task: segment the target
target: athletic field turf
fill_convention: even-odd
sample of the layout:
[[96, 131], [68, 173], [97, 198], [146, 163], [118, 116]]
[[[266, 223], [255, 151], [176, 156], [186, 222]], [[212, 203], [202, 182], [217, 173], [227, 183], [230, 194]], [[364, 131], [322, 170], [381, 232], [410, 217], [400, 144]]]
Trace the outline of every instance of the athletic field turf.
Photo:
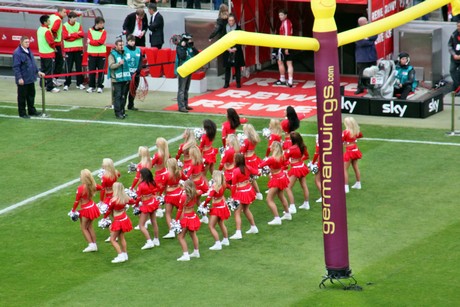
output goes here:
[[[91, 108], [71, 110], [63, 107], [53, 107], [51, 119], [20, 120], [14, 108], [0, 110], [1, 139], [0, 220], [0, 277], [0, 306], [303, 306], [457, 306], [460, 298], [457, 279], [460, 254], [460, 231], [458, 191], [460, 167], [458, 162], [460, 139], [446, 137], [443, 130], [360, 125], [365, 138], [358, 143], [364, 157], [359, 163], [362, 174], [362, 190], [351, 190], [347, 197], [350, 266], [363, 291], [343, 291], [336, 283], [320, 290], [318, 286], [325, 272], [321, 222], [321, 206], [314, 201], [319, 197], [312, 175], [308, 175], [311, 211], [300, 211], [281, 226], [267, 226], [272, 217], [264, 200], [254, 202], [251, 207], [260, 234], [244, 235], [249, 226], [243, 217], [243, 238], [220, 251], [212, 251], [208, 249], [214, 242], [205, 224], [199, 232], [201, 258], [182, 263], [175, 261], [182, 253], [177, 239], [160, 239], [162, 245], [149, 250], [141, 250], [145, 240], [139, 231], [134, 230], [127, 234], [129, 261], [118, 265], [110, 262], [117, 255], [111, 245], [103, 242], [109, 232], [96, 227], [99, 251], [87, 254], [81, 252], [87, 246], [77, 223], [72, 222], [67, 214], [73, 204], [80, 171], [83, 167], [94, 171], [100, 168], [103, 158], [112, 157], [122, 174], [120, 181], [127, 185], [131, 184], [134, 175], [126, 173], [129, 161], [138, 163], [137, 150], [139, 145], [153, 146], [157, 137], [163, 137], [170, 141], [170, 154], [175, 155], [185, 127], [200, 127], [203, 118], [211, 118], [219, 127], [225, 117], [193, 114], [131, 112], [127, 120], [115, 121], [112, 111]], [[317, 126], [312, 122], [304, 122], [299, 130], [303, 135], [312, 158]], [[258, 131], [268, 126], [269, 119], [249, 118]], [[267, 143], [265, 139], [258, 145], [257, 153], [263, 157]], [[164, 218], [159, 220], [160, 237], [167, 232]], [[302, 202], [300, 188], [296, 184], [295, 193], [297, 206]], [[227, 221], [230, 236], [235, 232], [234, 218]], [[258, 181], [262, 191], [266, 190], [267, 177]], [[130, 209], [129, 213], [134, 225], [138, 222]], [[219, 131], [214, 146], [221, 146]], [[354, 175], [350, 172], [350, 184], [354, 184]]]

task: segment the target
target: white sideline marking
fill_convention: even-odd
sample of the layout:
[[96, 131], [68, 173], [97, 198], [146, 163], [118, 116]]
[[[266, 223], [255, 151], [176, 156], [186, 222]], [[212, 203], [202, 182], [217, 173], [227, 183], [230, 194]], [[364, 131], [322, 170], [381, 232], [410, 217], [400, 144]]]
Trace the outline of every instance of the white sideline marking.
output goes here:
[[[47, 111], [60, 112], [69, 112], [76, 109], [80, 109], [79, 108], [78, 106], [74, 106], [68, 109], [58, 109], [46, 108]], [[0, 108], [17, 109], [17, 106], [0, 106]], [[11, 116], [14, 117], [16, 116]]]
[[[11, 211], [15, 209], [30, 203], [36, 200], [54, 193], [70, 186], [80, 181], [80, 179], [78, 178], [65, 183], [47, 191], [34, 196], [24, 200], [20, 202], [0, 210], [0, 215]], [[137, 153], [122, 159], [114, 163], [115, 166], [117, 166], [127, 162], [133, 159], [138, 157]], [[169, 145], [169, 143], [173, 143], [181, 139], [182, 139], [182, 135], [180, 135], [171, 139], [167, 141]], [[156, 150], [156, 146], [153, 146], [148, 149], [152, 151]], [[98, 171], [91, 172], [94, 177]]]

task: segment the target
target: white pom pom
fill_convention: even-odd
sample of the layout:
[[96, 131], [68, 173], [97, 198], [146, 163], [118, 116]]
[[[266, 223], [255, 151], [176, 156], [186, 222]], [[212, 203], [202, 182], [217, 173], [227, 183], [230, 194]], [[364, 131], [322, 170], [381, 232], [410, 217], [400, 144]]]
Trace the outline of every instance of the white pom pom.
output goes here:
[[102, 169], [98, 169], [97, 171], [97, 175], [101, 180], [105, 172], [105, 170], [101, 168]]
[[269, 139], [271, 135], [271, 132], [269, 128], [263, 128], [262, 131], [263, 138], [264, 137], [267, 139]]
[[101, 214], [105, 214], [106, 213], [108, 209], [108, 205], [101, 201], [97, 204], [97, 208], [98, 207]]
[[70, 211], [69, 211], [68, 215], [71, 219], [71, 220], [75, 222], [76, 221], [79, 219], [79, 215], [80, 215], [78, 211], [73, 212], [72, 210]]
[[107, 228], [111, 225], [112, 221], [111, 220], [107, 218], [104, 218], [100, 220], [99, 219], [98, 226], [99, 227], [103, 229]]
[[171, 228], [170, 228], [174, 233], [178, 234], [182, 232], [182, 227], [180, 223], [180, 221], [173, 219], [170, 224]]
[[201, 128], [195, 128], [194, 131], [195, 138], [198, 140], [200, 140], [203, 134], [205, 133], [203, 129]]
[[136, 163], [135, 165], [132, 161], [129, 165], [128, 163], [128, 173], [136, 172], [137, 170], [137, 168]]
[[227, 206], [228, 206], [231, 211], [234, 211], [239, 207], [240, 203], [238, 200], [233, 200], [232, 198], [228, 198], [226, 201]]
[[208, 208], [204, 206], [204, 202], [202, 202], [198, 207], [197, 212], [200, 217], [206, 216], [208, 212]]

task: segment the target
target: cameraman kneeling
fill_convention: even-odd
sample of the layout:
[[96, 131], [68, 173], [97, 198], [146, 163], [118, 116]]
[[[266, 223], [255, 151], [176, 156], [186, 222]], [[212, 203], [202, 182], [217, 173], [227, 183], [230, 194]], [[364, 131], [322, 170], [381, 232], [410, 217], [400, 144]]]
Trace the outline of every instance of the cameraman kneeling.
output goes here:
[[398, 62], [396, 66], [397, 75], [396, 76], [396, 80], [394, 86], [394, 94], [400, 94], [400, 99], [405, 100], [409, 94], [409, 93], [414, 91], [417, 86], [417, 82], [415, 78], [415, 72], [414, 68], [410, 65], [410, 58], [408, 53], [403, 52], [398, 55]]

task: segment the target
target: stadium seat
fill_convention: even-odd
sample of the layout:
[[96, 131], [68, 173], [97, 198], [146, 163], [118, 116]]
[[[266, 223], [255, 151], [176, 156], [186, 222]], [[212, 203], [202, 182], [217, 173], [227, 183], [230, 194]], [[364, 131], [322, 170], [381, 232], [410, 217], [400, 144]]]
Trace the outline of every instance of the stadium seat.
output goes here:
[[[157, 60], [158, 48], [145, 48], [145, 53], [147, 60], [147, 64], [150, 65], [156, 64]], [[161, 67], [157, 66], [150, 66], [149, 69], [149, 70], [151, 77], [159, 77], [161, 73]]]
[[175, 72], [174, 72], [176, 56], [176, 50], [171, 50], [168, 62], [172, 62], [171, 64], [167, 64], [163, 65], [163, 69], [165, 77], [168, 78], [175, 78]]

